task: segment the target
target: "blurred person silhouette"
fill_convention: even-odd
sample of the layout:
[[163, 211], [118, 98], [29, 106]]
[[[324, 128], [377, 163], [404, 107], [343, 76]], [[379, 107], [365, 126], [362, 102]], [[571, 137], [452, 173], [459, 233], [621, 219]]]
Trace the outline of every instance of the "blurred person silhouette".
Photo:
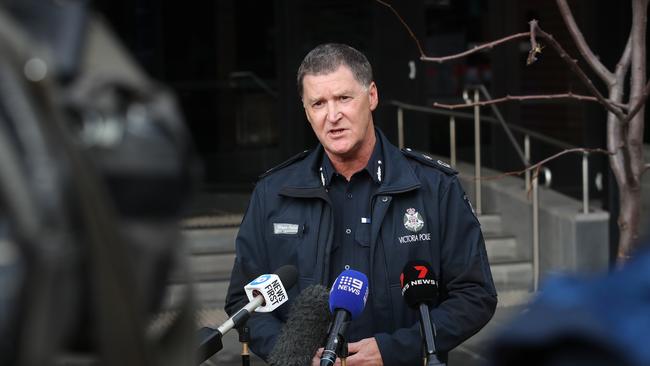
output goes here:
[[548, 280], [537, 297], [526, 311], [517, 317], [494, 341], [490, 358], [493, 366], [527, 365], [532, 366], [571, 366], [591, 365], [644, 366], [650, 365], [650, 249], [647, 244], [623, 267], [606, 275], [590, 278], [578, 278], [574, 276], [557, 276]]
[[89, 364], [116, 365], [170, 365], [193, 364], [195, 345], [191, 294], [186, 297], [168, 326], [152, 333], [151, 321], [160, 309], [170, 270], [181, 256], [180, 232], [176, 224], [196, 179], [196, 163], [192, 145], [172, 95], [143, 72], [127, 54], [86, 0], [0, 0], [0, 288], [0, 365], [48, 365], [71, 359], [86, 359]]

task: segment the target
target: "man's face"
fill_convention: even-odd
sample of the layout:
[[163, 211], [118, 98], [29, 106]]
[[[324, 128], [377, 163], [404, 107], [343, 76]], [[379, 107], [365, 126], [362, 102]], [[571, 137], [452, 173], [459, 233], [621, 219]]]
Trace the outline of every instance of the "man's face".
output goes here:
[[378, 96], [376, 86], [373, 81], [367, 89], [357, 81], [348, 67], [342, 65], [334, 72], [322, 75], [305, 75], [303, 79], [303, 94], [302, 98], [307, 118], [319, 140], [329, 154], [345, 159], [353, 159], [357, 157], [362, 148], [374, 143], [374, 131], [372, 113], [378, 104]]

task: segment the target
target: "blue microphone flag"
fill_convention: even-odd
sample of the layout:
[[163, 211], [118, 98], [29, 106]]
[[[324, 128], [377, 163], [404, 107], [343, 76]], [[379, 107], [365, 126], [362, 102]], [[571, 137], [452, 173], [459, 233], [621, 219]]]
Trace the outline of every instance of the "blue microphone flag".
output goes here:
[[330, 291], [329, 304], [332, 314], [338, 309], [343, 309], [350, 313], [351, 319], [353, 320], [360, 316], [366, 304], [369, 293], [368, 280], [366, 275], [358, 271], [348, 269], [343, 271], [336, 279]]

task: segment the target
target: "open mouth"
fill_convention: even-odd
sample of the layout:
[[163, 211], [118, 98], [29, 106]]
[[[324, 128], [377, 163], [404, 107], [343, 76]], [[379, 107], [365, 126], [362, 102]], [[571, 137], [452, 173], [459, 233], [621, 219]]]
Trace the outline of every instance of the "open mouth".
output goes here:
[[329, 134], [334, 137], [336, 137], [342, 135], [344, 133], [345, 129], [333, 129], [329, 131]]

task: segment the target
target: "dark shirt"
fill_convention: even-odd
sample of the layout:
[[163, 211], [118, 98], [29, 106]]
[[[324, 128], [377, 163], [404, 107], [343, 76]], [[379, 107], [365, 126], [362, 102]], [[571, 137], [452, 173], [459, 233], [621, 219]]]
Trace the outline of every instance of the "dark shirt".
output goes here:
[[[381, 184], [381, 180], [383, 176], [383, 167], [381, 142], [377, 138], [373, 152], [365, 168], [353, 174], [349, 181], [342, 175], [336, 172], [327, 154], [323, 154], [322, 169], [322, 177], [333, 207], [334, 219], [334, 237], [331, 255], [329, 284], [331, 285], [342, 271], [346, 269], [354, 269], [369, 276], [370, 270], [369, 260], [370, 250], [371, 198]], [[372, 307], [372, 294], [370, 294], [366, 305], [360, 317], [350, 323], [346, 334], [348, 342], [353, 342], [373, 336]]]

